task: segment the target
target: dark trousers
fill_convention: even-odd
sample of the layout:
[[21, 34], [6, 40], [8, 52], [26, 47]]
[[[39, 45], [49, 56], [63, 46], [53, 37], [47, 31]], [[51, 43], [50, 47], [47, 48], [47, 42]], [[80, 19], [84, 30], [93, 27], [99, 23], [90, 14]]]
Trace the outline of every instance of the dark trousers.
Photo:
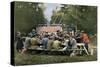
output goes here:
[[87, 50], [88, 52], [88, 43], [85, 43], [85, 47]]

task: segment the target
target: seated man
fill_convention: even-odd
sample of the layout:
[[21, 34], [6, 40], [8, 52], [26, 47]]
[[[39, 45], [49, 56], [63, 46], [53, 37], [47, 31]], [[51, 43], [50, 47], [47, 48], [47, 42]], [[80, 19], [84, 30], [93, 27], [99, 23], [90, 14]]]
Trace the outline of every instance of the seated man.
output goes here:
[[77, 48], [77, 43], [75, 39], [73, 38], [75, 37], [70, 36], [68, 46], [69, 49], [73, 49], [71, 52], [70, 56], [73, 57], [71, 56], [75, 55], [75, 50], [73, 50]]
[[60, 48], [61, 44], [61, 43], [57, 37], [56, 36], [52, 46], [53, 49], [60, 49], [61, 47]]
[[64, 39], [63, 45], [66, 46], [61, 50], [65, 51], [68, 47], [69, 40], [69, 36], [65, 36]]
[[32, 49], [36, 49], [40, 46], [38, 46], [39, 42], [37, 37], [36, 36], [35, 34], [31, 39], [31, 47]]
[[53, 37], [49, 37], [48, 44], [47, 48], [50, 50], [52, 49], [52, 46], [54, 41]]
[[43, 47], [43, 49], [47, 49], [48, 43], [48, 39], [49, 41], [48, 36], [49, 35], [45, 35], [42, 39], [41, 43]]
[[31, 45], [30, 40], [31, 40], [30, 36], [26, 36], [28, 37], [24, 37], [24, 45], [23, 49], [21, 53], [24, 54]]

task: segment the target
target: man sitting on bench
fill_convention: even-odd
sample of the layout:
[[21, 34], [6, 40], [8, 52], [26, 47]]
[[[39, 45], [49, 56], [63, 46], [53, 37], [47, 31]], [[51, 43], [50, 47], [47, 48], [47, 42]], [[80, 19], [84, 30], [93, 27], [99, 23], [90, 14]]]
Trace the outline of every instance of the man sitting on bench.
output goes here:
[[59, 50], [61, 45], [61, 41], [59, 41], [59, 38], [55, 37], [55, 39], [52, 46], [53, 49]]

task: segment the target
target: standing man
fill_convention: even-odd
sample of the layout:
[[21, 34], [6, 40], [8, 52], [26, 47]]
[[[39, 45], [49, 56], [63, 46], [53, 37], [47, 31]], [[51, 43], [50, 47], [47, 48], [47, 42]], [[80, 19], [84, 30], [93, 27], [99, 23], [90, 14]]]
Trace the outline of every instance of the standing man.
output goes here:
[[22, 35], [18, 37], [17, 40], [16, 48], [17, 52], [21, 52], [23, 48], [24, 44], [23, 45]]
[[89, 42], [89, 38], [86, 32], [82, 32], [82, 38], [81, 36], [82, 40], [82, 41], [85, 45], [85, 47], [87, 50], [88, 52], [88, 45], [90, 41]]

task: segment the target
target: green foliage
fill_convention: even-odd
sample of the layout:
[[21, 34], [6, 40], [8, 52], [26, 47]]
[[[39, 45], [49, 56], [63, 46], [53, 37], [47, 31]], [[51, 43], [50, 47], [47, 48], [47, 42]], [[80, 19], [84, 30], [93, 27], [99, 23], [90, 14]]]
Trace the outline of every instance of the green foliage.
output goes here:
[[44, 18], [43, 9], [42, 10], [41, 6], [37, 6], [40, 4], [36, 3], [24, 2], [15, 2], [15, 3], [14, 7], [15, 5], [14, 12], [14, 17], [15, 27], [15, 31], [28, 32], [32, 30], [32, 28], [37, 28], [35, 27], [39, 24], [43, 24], [46, 23], [46, 19]]
[[[80, 30], [83, 30], [89, 33], [89, 32], [93, 33], [97, 33], [97, 7], [95, 6], [86, 6], [72, 5], [63, 5], [63, 7], [61, 7], [61, 10], [53, 12], [51, 23], [59, 23], [59, 20], [61, 19], [61, 23], [63, 24], [63, 23], [67, 25], [74, 24], [78, 26], [76, 27]], [[54, 18], [58, 17], [59, 14], [59, 17], [63, 17], [62, 18], [56, 19], [56, 21], [54, 21], [55, 19]]]

